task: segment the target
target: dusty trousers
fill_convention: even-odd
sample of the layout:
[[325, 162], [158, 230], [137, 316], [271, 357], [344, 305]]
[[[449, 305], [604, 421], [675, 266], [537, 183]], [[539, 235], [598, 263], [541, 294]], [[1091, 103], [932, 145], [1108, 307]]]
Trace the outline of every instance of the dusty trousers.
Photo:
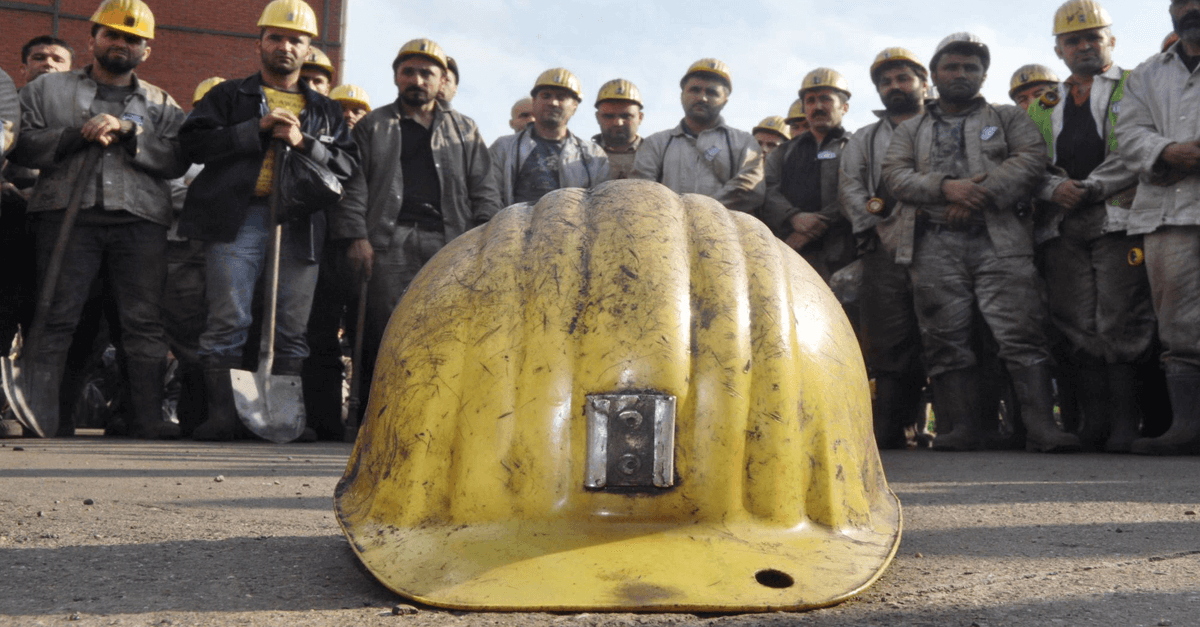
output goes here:
[[1200, 226], [1164, 226], [1144, 236], [1146, 267], [1155, 312], [1158, 318], [1159, 336], [1165, 349], [1163, 361], [1168, 377], [1175, 372], [1190, 373], [1200, 367], [1200, 270]]

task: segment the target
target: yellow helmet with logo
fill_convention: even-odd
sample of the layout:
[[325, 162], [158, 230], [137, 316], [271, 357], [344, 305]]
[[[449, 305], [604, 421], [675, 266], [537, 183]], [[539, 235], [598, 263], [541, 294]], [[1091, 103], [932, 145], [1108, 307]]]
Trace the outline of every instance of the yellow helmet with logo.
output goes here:
[[752, 129], [752, 133], [756, 133], [762, 131], [771, 132], [779, 135], [786, 139], [790, 139], [790, 131], [783, 117], [777, 116], [768, 116], [761, 121]]
[[1051, 68], [1040, 64], [1030, 64], [1019, 67], [1014, 73], [1011, 80], [1009, 94], [1011, 99], [1016, 92], [1026, 87], [1037, 84], [1046, 83], [1060, 83], [1061, 81]]
[[195, 89], [193, 99], [193, 105], [197, 104], [213, 87], [225, 81], [225, 79], [219, 76], [215, 76], [202, 80]]
[[537, 611], [783, 611], [828, 606], [862, 591], [879, 577], [897, 550], [901, 529], [900, 504], [886, 483], [872, 431], [871, 400], [861, 350], [842, 307], [817, 273], [760, 221], [698, 194], [680, 195], [652, 181], [619, 180], [591, 188], [555, 190], [535, 204], [518, 203], [444, 247], [418, 274], [392, 314], [380, 351], [365, 421], [335, 494], [335, 514], [354, 552], [385, 587], [421, 602], [450, 608]]
[[155, 19], [149, 7], [141, 0], [105, 0], [97, 9], [90, 19], [91, 22], [111, 29], [134, 35], [149, 40], [154, 39], [155, 25]]
[[333, 100], [340, 102], [347, 102], [360, 105], [366, 108], [368, 112], [371, 110], [368, 94], [362, 88], [348, 84], [344, 84], [336, 87], [332, 90], [329, 97]]
[[425, 38], [418, 38], [407, 42], [400, 49], [393, 63], [393, 72], [404, 59], [410, 56], [422, 56], [438, 64], [445, 72], [449, 66], [447, 56], [442, 47], [432, 40]]
[[802, 85], [799, 91], [799, 96], [802, 100], [806, 93], [814, 89], [825, 88], [835, 89], [845, 94], [846, 100], [850, 99], [851, 95], [847, 81], [841, 73], [835, 70], [828, 68], [817, 68], [806, 75], [803, 80]]
[[790, 123], [797, 120], [806, 119], [807, 117], [804, 107], [803, 99], [796, 99], [789, 108], [785, 122]]
[[1053, 35], [1056, 36], [1068, 33], [1111, 26], [1113, 22], [1110, 15], [1099, 3], [1093, 0], [1069, 0], [1058, 8], [1055, 14]]
[[681, 88], [692, 75], [699, 74], [705, 74], [723, 81], [728, 89], [732, 92], [732, 80], [730, 68], [727, 64], [720, 60], [713, 58], [703, 58], [693, 63], [688, 69], [681, 79], [680, 84]]
[[991, 60], [989, 47], [977, 36], [968, 32], [957, 32], [947, 36], [937, 45], [929, 67], [936, 70], [938, 61], [941, 55], [951, 51], [960, 52], [980, 56], [984, 71], [988, 70]]
[[903, 47], [891, 47], [880, 52], [876, 57], [870, 69], [870, 74], [873, 84], [877, 84], [879, 80], [878, 76], [882, 68], [888, 64], [898, 62], [905, 62], [915, 67], [918, 71], [918, 77], [927, 78], [928, 74], [928, 70], [918, 59], [915, 53]]
[[302, 0], [272, 0], [264, 9], [257, 24], [259, 28], [272, 27], [297, 31], [313, 37], [319, 37], [317, 17], [311, 6]]
[[631, 82], [625, 79], [613, 79], [603, 84], [598, 93], [595, 105], [598, 107], [601, 102], [606, 101], [622, 101], [631, 102], [643, 107], [639, 89]]
[[564, 89], [572, 93], [576, 99], [582, 101], [582, 88], [579, 79], [571, 72], [564, 68], [552, 68], [541, 73], [537, 78], [534, 86], [530, 92], [531, 96], [536, 98], [537, 93], [541, 88], [551, 87]]
[[303, 63], [303, 68], [314, 67], [319, 68], [327, 72], [332, 79], [334, 72], [334, 67], [329, 57], [321, 50], [310, 46], [310, 50]]

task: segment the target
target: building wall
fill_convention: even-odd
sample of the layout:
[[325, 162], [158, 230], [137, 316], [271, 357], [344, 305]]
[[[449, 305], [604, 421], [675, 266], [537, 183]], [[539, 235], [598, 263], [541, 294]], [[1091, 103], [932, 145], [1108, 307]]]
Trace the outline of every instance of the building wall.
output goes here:
[[[260, 68], [254, 45], [259, 33], [256, 23], [267, 0], [147, 0], [156, 20], [156, 37], [151, 43], [151, 56], [137, 70], [138, 76], [168, 91], [185, 110], [190, 110], [192, 92], [201, 80], [213, 76], [236, 78], [251, 75]], [[101, 0], [0, 0], [0, 66], [19, 86], [23, 83], [19, 73], [21, 45], [37, 35], [50, 34], [68, 41], [75, 48], [75, 68], [90, 63], [92, 57], [87, 48], [91, 25], [88, 20]], [[307, 0], [317, 14], [321, 35], [313, 43], [326, 52], [341, 73], [343, 54], [345, 0]]]

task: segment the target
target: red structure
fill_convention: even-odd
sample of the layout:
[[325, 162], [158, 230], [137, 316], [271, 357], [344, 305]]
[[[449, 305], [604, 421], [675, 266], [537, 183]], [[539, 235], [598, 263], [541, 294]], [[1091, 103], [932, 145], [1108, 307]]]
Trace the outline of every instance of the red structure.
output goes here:
[[[260, 66], [253, 45], [259, 34], [256, 23], [268, 0], [145, 0], [155, 15], [156, 27], [150, 58], [138, 68], [138, 76], [168, 91], [186, 111], [191, 109], [191, 99], [195, 86], [207, 77], [240, 78], [254, 73]], [[75, 67], [81, 67], [92, 60], [87, 48], [91, 25], [88, 20], [102, 0], [0, 0], [0, 66], [21, 86], [22, 80], [18, 73], [21, 45], [35, 36], [49, 34], [67, 40], [75, 50]], [[342, 67], [346, 0], [307, 0], [317, 15], [321, 36], [312, 43], [326, 52], [340, 75]]]

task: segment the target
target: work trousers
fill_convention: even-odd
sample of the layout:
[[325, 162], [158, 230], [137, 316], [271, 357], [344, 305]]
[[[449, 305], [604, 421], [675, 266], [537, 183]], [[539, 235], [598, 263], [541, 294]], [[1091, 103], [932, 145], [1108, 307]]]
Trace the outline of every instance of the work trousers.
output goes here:
[[308, 421], [322, 439], [341, 439], [344, 371], [343, 352], [339, 332], [344, 322], [348, 340], [353, 341], [354, 326], [357, 320], [357, 295], [356, 282], [348, 267], [346, 259], [348, 240], [336, 240], [327, 243], [320, 266], [307, 333], [307, 338], [310, 354], [303, 367], [304, 396]]
[[1163, 361], [1167, 375], [1200, 370], [1200, 226], [1164, 226], [1144, 236], [1145, 261], [1154, 307], [1158, 320], [1159, 335], [1165, 350]]
[[921, 336], [913, 302], [913, 291], [908, 269], [896, 263], [884, 247], [877, 242], [875, 246], [862, 256], [863, 273], [859, 304], [864, 352], [868, 369], [872, 376], [891, 375], [912, 375], [921, 373]]

